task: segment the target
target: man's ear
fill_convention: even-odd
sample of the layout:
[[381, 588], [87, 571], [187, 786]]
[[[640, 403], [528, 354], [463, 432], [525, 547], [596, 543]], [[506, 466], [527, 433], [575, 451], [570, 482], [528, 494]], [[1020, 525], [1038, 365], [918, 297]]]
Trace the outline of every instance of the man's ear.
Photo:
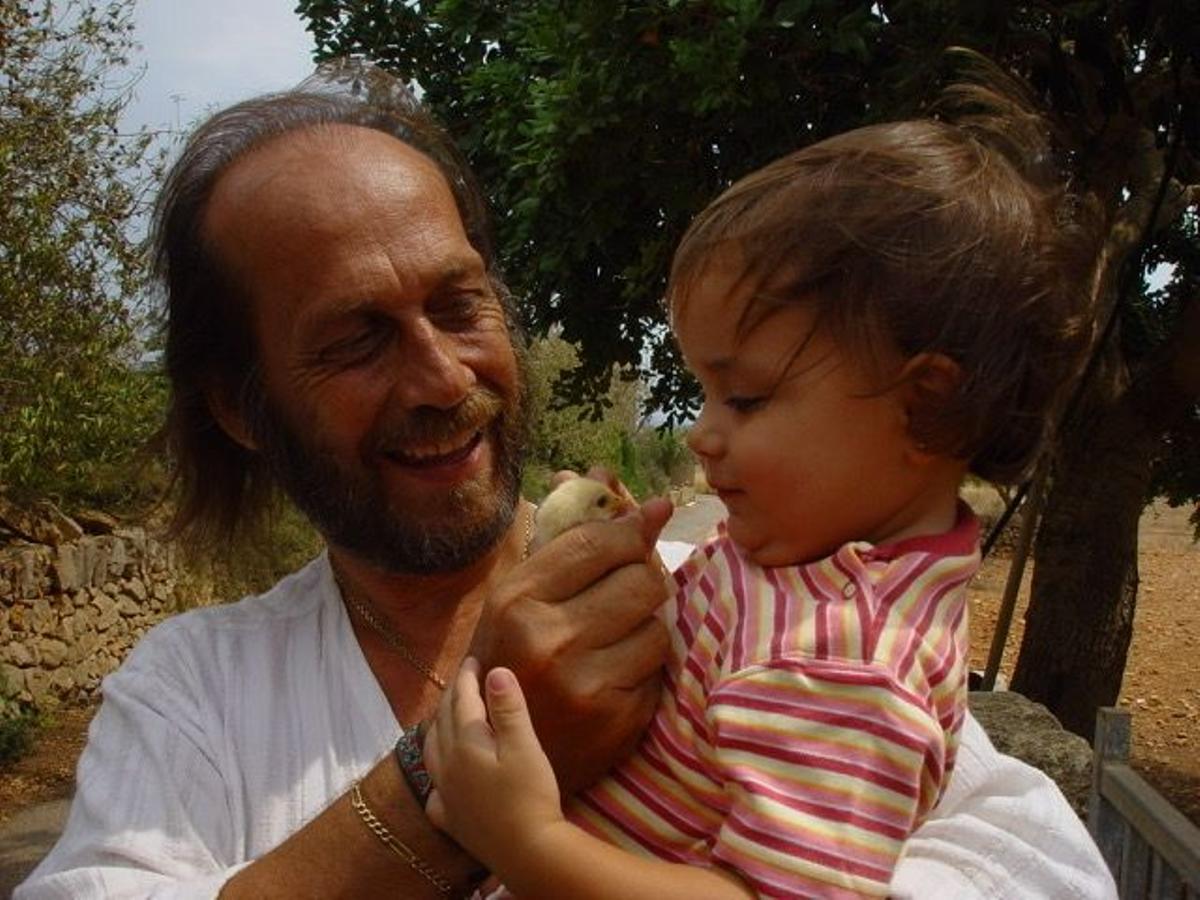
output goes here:
[[913, 439], [911, 449], [915, 461], [927, 461], [939, 455], [923, 444], [921, 436], [924, 424], [941, 410], [953, 397], [961, 384], [963, 376], [961, 367], [953, 360], [944, 354], [933, 352], [923, 352], [909, 359], [902, 368], [898, 380], [908, 431]]
[[256, 452], [259, 448], [239, 404], [233, 398], [234, 392], [224, 383], [212, 382], [205, 387], [204, 392], [205, 399], [213, 416], [221, 428], [231, 440], [248, 450]]

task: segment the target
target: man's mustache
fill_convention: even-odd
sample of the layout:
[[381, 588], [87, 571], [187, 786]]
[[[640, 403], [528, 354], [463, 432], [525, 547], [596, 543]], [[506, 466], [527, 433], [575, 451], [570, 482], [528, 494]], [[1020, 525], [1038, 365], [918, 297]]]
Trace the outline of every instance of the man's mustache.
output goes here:
[[376, 451], [383, 453], [402, 451], [407, 447], [435, 445], [461, 439], [465, 435], [483, 430], [504, 412], [506, 404], [499, 394], [485, 386], [477, 386], [453, 409], [443, 409], [427, 406], [411, 410], [402, 419], [390, 421], [383, 426], [373, 442]]

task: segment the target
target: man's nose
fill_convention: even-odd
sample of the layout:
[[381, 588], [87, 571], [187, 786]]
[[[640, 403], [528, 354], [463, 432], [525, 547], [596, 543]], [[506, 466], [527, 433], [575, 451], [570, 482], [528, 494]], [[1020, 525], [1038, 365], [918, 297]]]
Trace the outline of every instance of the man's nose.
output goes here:
[[460, 357], [460, 350], [452, 337], [442, 332], [426, 320], [417, 325], [399, 348], [399, 376], [393, 391], [406, 408], [428, 406], [444, 409], [452, 408], [462, 401], [476, 382], [475, 372]]

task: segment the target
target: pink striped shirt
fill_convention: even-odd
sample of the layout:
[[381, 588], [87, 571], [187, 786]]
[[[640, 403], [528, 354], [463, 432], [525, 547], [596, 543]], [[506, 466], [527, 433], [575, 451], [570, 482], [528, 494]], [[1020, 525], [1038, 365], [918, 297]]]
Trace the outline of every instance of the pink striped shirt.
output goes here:
[[762, 897], [884, 896], [904, 842], [937, 801], [950, 773], [966, 703], [967, 628], [965, 586], [979, 564], [977, 521], [963, 506], [955, 528], [947, 534], [876, 547], [862, 541], [848, 544], [826, 559], [797, 567], [763, 568], [749, 561], [721, 530], [676, 572], [675, 624], [666, 688], [660, 708], [637, 754], [567, 806], [571, 820], [613, 844], [675, 862], [733, 868]]

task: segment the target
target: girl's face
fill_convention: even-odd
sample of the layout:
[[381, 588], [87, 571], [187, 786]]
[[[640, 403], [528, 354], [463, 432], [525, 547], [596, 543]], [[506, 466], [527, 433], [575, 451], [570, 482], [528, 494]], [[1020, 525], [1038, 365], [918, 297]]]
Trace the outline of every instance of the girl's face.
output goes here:
[[900, 385], [885, 389], [880, 378], [845, 352], [817, 322], [810, 304], [754, 300], [771, 289], [744, 278], [735, 253], [718, 252], [674, 306], [674, 328], [686, 363], [702, 385], [705, 405], [687, 440], [704, 467], [709, 482], [729, 509], [729, 535], [760, 565], [785, 565], [821, 559], [848, 541], [863, 540], [877, 545], [913, 535], [944, 530], [945, 492], [935, 490], [928, 458], [908, 435], [907, 387]]

